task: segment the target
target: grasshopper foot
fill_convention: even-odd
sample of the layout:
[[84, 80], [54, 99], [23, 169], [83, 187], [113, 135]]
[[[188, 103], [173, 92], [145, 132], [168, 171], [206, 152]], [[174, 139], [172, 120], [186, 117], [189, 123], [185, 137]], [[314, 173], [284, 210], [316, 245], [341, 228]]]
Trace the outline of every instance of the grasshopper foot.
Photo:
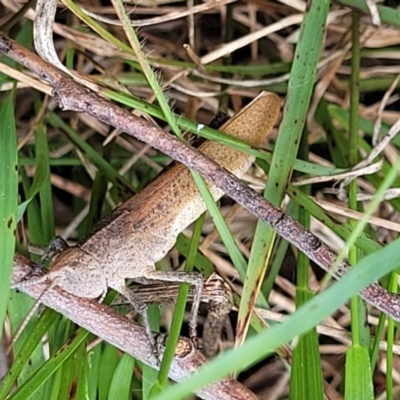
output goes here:
[[199, 349], [199, 341], [197, 336], [197, 332], [195, 331], [196, 332], [191, 332], [189, 336], [190, 340], [192, 343], [194, 347], [194, 348]]

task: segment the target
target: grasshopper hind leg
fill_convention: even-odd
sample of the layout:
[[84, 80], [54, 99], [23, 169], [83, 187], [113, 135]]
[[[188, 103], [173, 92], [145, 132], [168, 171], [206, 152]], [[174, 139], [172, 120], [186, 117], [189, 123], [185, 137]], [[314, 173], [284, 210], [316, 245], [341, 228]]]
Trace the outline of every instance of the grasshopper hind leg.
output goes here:
[[201, 274], [196, 272], [166, 271], [155, 271], [153, 272], [148, 272], [144, 274], [142, 281], [146, 280], [147, 282], [152, 281], [160, 281], [180, 283], [187, 283], [191, 285], [195, 286], [195, 291], [192, 306], [190, 319], [189, 324], [190, 334], [190, 338], [196, 345], [197, 341], [197, 320], [200, 302], [204, 284], [203, 279]]
[[116, 290], [127, 299], [142, 318], [142, 322], [146, 331], [151, 346], [152, 352], [158, 364], [160, 364], [160, 357], [157, 349], [155, 340], [150, 324], [148, 313], [148, 307], [146, 303], [138, 296], [134, 293], [135, 292], [124, 285], [126, 284], [123, 284], [112, 287]]

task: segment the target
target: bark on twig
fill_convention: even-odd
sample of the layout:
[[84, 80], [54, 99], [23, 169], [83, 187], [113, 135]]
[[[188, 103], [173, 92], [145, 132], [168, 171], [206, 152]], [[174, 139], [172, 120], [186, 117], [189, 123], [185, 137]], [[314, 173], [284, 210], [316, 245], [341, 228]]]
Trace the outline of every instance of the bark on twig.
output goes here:
[[[34, 72], [52, 86], [62, 108], [88, 114], [119, 129], [159, 150], [201, 174], [204, 178], [213, 183], [245, 208], [274, 229], [276, 233], [298, 248], [314, 262], [337, 278], [341, 277], [349, 270], [349, 265], [344, 262], [335, 271], [331, 271], [331, 267], [337, 255], [314, 235], [297, 222], [285, 214], [220, 166], [189, 145], [148, 122], [133, 115], [127, 110], [101, 97], [92, 91], [80, 85], [24, 47], [0, 33], [0, 51], [12, 59]], [[360, 296], [368, 302], [400, 323], [400, 296], [388, 292], [375, 282], [360, 292]]]
[[[109, 307], [95, 301], [73, 296], [57, 288], [48, 290], [41, 299], [42, 303], [62, 314], [75, 323], [116, 347], [158, 370], [145, 329], [119, 314]], [[181, 337], [177, 346], [173, 363], [169, 375], [171, 379], [179, 382], [193, 374], [207, 361], [203, 354], [194, 348], [193, 344], [189, 339]], [[259, 398], [246, 387], [235, 380], [225, 379], [198, 391], [197, 395], [205, 399], [238, 400], [255, 400]], [[14, 258], [13, 282], [18, 282], [24, 279], [31, 271], [32, 265], [27, 259], [17, 253]], [[43, 291], [48, 288], [47, 283], [24, 287], [21, 291], [36, 299], [40, 296]], [[161, 355], [164, 348], [159, 347]]]

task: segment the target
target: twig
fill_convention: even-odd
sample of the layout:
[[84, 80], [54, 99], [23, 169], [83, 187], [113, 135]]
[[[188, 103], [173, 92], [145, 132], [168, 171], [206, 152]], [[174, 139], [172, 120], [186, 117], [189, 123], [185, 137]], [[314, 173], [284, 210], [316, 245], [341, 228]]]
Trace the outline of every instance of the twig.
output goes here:
[[[196, 171], [209, 181], [213, 183], [245, 208], [274, 229], [276, 233], [299, 249], [320, 267], [329, 272], [336, 278], [342, 277], [349, 269], [349, 265], [343, 262], [334, 272], [330, 269], [337, 255], [318, 238], [293, 219], [285, 214], [220, 166], [186, 143], [174, 137], [148, 122], [133, 115], [127, 110], [101, 97], [92, 91], [80, 85], [24, 47], [0, 33], [0, 51], [12, 59], [34, 72], [44, 80], [51, 84], [62, 108], [68, 110], [86, 113], [106, 123], [115, 127], [161, 151], [190, 168]], [[389, 315], [395, 320], [400, 322], [400, 296], [388, 292], [378, 284], [373, 283], [360, 292], [360, 296], [381, 311]]]
[[[53, 309], [62, 314], [75, 323], [84, 328], [111, 344], [141, 361], [157, 369], [149, 340], [145, 329], [119, 314], [109, 307], [94, 300], [90, 300], [73, 296], [58, 288], [46, 290], [41, 300], [44, 305]], [[169, 374], [170, 378], [176, 381], [181, 381], [194, 373], [207, 361], [203, 354], [195, 349], [191, 341], [186, 338], [180, 338], [177, 346], [173, 363]], [[235, 380], [226, 379], [219, 382], [214, 383], [200, 390], [197, 395], [205, 399], [239, 400], [252, 399], [256, 400], [258, 397], [246, 387]], [[31, 272], [32, 266], [28, 260], [17, 253], [14, 258], [13, 282], [18, 282], [22, 280]], [[36, 299], [47, 289], [48, 285], [44, 283], [25, 287], [21, 291]], [[163, 352], [162, 343], [158, 351]]]

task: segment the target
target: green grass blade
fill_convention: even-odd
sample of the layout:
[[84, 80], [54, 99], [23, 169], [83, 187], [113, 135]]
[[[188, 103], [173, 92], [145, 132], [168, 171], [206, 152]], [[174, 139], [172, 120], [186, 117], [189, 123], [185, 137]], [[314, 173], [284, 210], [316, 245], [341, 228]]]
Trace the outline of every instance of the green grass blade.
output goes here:
[[[351, 326], [352, 344], [346, 353], [346, 371], [344, 384], [347, 398], [362, 399], [360, 398], [373, 399], [373, 384], [372, 379], [371, 364], [369, 356], [369, 336], [370, 334], [367, 319], [367, 311], [364, 302], [358, 296], [354, 296], [350, 301], [351, 313]], [[358, 145], [359, 106], [360, 90], [359, 92], [360, 68], [360, 27], [359, 14], [355, 12], [352, 16], [352, 55], [351, 64], [352, 68], [351, 75], [350, 114], [349, 127], [349, 132], [347, 144], [349, 149], [348, 156], [348, 160], [349, 166], [355, 166], [359, 160]], [[348, 185], [348, 204], [350, 209], [361, 211], [361, 205], [358, 204], [357, 199], [358, 184], [355, 179]], [[356, 264], [358, 260], [363, 255], [354, 245], [349, 248], [348, 258], [349, 264]], [[349, 219], [349, 223], [351, 227], [355, 228], [358, 223], [354, 220]], [[357, 375], [356, 379], [353, 378]]]
[[117, 368], [115, 370], [110, 386], [108, 398], [109, 399], [127, 400], [131, 399], [130, 387], [134, 368], [135, 364], [135, 359], [131, 356], [127, 354], [124, 354], [119, 361]]
[[[386, 395], [387, 400], [394, 400], [394, 389], [396, 385], [394, 381], [394, 372], [395, 360], [394, 356], [393, 347], [395, 341], [396, 331], [399, 329], [396, 326], [396, 322], [390, 317], [388, 321], [387, 332], [387, 346], [388, 346], [386, 358], [386, 367], [387, 371], [386, 376]], [[393, 271], [391, 274], [389, 282], [389, 289], [391, 292], [398, 293], [398, 272]]]
[[106, 178], [116, 186], [123, 199], [126, 199], [130, 197], [136, 192], [128, 180], [120, 175], [104, 158], [99, 155], [97, 151], [82, 139], [78, 134], [55, 113], [49, 113], [48, 118], [49, 123], [54, 127], [62, 130], [76, 147], [84, 153], [103, 174]]
[[229, 229], [228, 225], [221, 213], [202, 177], [198, 174], [194, 174], [193, 177], [207, 206], [207, 209], [211, 216], [220, 236], [235, 267], [239, 273], [242, 279], [244, 279], [245, 272], [247, 263], [243, 255], [236, 244], [233, 236]]
[[146, 58], [142, 50], [141, 45], [130, 19], [126, 11], [122, 0], [111, 0], [124, 29], [126, 35], [134, 53], [138, 59], [139, 63], [150, 86], [159, 103], [165, 117], [171, 129], [178, 137], [183, 138], [181, 133], [175, 117], [171, 110], [155, 74], [149, 62]]
[[[189, 290], [189, 284], [183, 284], [180, 289], [176, 304], [171, 326], [169, 334], [167, 338], [165, 349], [158, 376], [158, 385], [155, 386], [153, 394], [163, 390], [167, 383], [168, 379], [168, 374], [172, 363], [182, 324], [186, 305], [186, 301]], [[186, 262], [185, 271], [189, 272], [192, 271], [194, 266], [196, 253], [199, 246], [202, 230], [205, 218], [205, 212], [196, 222], [191, 240], [188, 256]]]
[[[324, 394], [322, 372], [321, 357], [319, 351], [318, 335], [315, 327], [299, 337], [299, 341], [295, 347], [293, 353], [293, 358], [290, 381], [289, 400], [300, 400], [308, 398], [318, 400], [323, 400]], [[314, 295], [309, 287], [310, 260], [304, 254], [300, 252], [297, 259], [296, 298], [296, 309], [298, 309], [314, 297]], [[310, 229], [310, 217], [307, 211], [296, 206], [298, 220], [306, 229]], [[299, 150], [299, 156], [306, 159], [309, 151], [307, 137], [303, 135]], [[302, 190], [309, 195], [310, 187], [306, 186]]]
[[[196, 267], [203, 275], [208, 276], [214, 272], [214, 268], [212, 263], [203, 255], [198, 251], [196, 255], [195, 262]], [[175, 247], [179, 250], [180, 253], [187, 257], [188, 257], [190, 246], [190, 241], [187, 237], [182, 234], [181, 233], [178, 237]]]
[[[280, 206], [285, 190], [290, 178], [297, 155], [298, 148], [303, 131], [315, 78], [317, 64], [319, 60], [324, 36], [324, 31], [329, 8], [329, 1], [326, 0], [312, 3], [303, 21], [291, 71], [287, 96], [283, 117], [274, 151], [264, 195], [273, 205]], [[246, 279], [244, 283], [242, 298], [239, 310], [237, 328], [238, 334], [237, 339], [239, 343], [243, 342], [250, 318], [249, 311], [253, 309], [256, 300], [255, 293], [260, 289], [260, 285], [266, 272], [265, 261], [269, 259], [276, 235], [273, 229], [260, 222], [257, 226], [250, 257]]]
[[[308, 399], [323, 400], [324, 396], [323, 389], [323, 384], [321, 364], [318, 343], [318, 336], [315, 328], [301, 336], [293, 352], [293, 357], [290, 382], [290, 391], [289, 400], [301, 400]], [[313, 298], [314, 294], [310, 291], [306, 289], [296, 289], [296, 304], [304, 304]]]
[[104, 342], [103, 346], [103, 350], [101, 355], [101, 359], [99, 373], [99, 400], [107, 400], [111, 385], [111, 382], [117, 368], [119, 361], [119, 359], [116, 348]]
[[98, 395], [99, 400], [107, 400], [111, 385], [112, 380], [117, 368], [119, 361], [118, 353], [116, 348], [104, 342], [100, 365], [99, 374], [99, 391]]
[[32, 330], [30, 330], [29, 339], [25, 341], [9, 370], [0, 388], [0, 400], [4, 400], [9, 393], [24, 367], [30, 363], [32, 354], [40, 342], [44, 335], [55, 321], [57, 314], [53, 311], [49, 309], [46, 309], [37, 322]]
[[[49, 154], [45, 127], [42, 122], [40, 122], [35, 132], [35, 136], [36, 170], [33, 182], [29, 190], [26, 200], [19, 205], [18, 210], [18, 220], [21, 219], [27, 207], [32, 200], [39, 192], [44, 184], [49, 181]], [[51, 208], [44, 197], [43, 199], [46, 203], [43, 207], [51, 213], [46, 220], [47, 221], [46, 226], [50, 224], [54, 225], [54, 217], [52, 211], [52, 204]], [[51, 238], [54, 232], [54, 228], [49, 233]], [[47, 192], [50, 190], [51, 186], [47, 184]]]
[[371, 376], [372, 374], [370, 366], [370, 360], [368, 350], [366, 347], [352, 346], [346, 353], [345, 378], [345, 398], [355, 400], [373, 400], [374, 396]]
[[[348, 223], [337, 223], [317, 204], [300, 190], [292, 185], [289, 185], [287, 192], [296, 204], [303, 207], [315, 218], [320, 221], [334, 232], [340, 237], [345, 240], [350, 236], [352, 229]], [[369, 254], [380, 249], [382, 246], [364, 233], [362, 233], [357, 237], [356, 246], [365, 253]]]
[[15, 244], [15, 232], [17, 220], [18, 171], [17, 139], [13, 104], [15, 92], [11, 91], [0, 108], [0, 225], [0, 244], [1, 248], [0, 255], [0, 318], [1, 326], [3, 326], [6, 312], [9, 294]]
[[87, 364], [86, 361], [87, 354], [86, 353], [86, 345], [83, 341], [72, 355], [57, 372], [57, 373], [61, 375], [61, 382], [59, 390], [56, 397], [59, 400], [68, 400], [72, 397], [77, 398], [82, 394], [81, 391], [84, 386], [83, 382], [86, 374], [84, 372]]
[[37, 370], [25, 383], [19, 387], [20, 388], [7, 399], [11, 400], [27, 400], [39, 390], [42, 386], [64, 363], [88, 337], [89, 333], [83, 329], [78, 331], [78, 332], [72, 341], [68, 343]]
[[100, 345], [95, 346], [95, 348], [91, 350], [89, 354], [87, 355], [88, 359], [89, 366], [88, 377], [88, 400], [97, 400], [97, 390], [99, 382], [99, 371], [101, 359], [101, 351], [102, 347], [100, 343]]
[[[30, 229], [30, 239], [34, 244], [47, 245], [54, 235], [54, 219], [49, 167], [49, 151], [47, 142], [46, 129], [42, 122], [40, 121], [35, 132], [35, 157], [37, 166], [32, 185], [26, 176], [23, 175], [24, 185], [27, 200], [26, 204], [27, 208], [27, 218]], [[11, 325], [14, 331], [26, 317], [34, 303], [32, 299], [24, 295], [13, 293], [9, 305], [9, 313]], [[21, 385], [32, 375], [32, 372], [37, 370], [44, 362], [43, 349], [38, 346], [35, 350], [29, 353], [20, 353], [20, 357], [27, 359], [29, 356], [29, 362], [26, 363], [26, 367], [21, 373], [18, 380], [18, 384]], [[40, 323], [34, 315], [21, 334], [20, 340], [16, 343], [15, 350], [20, 349], [20, 343], [25, 343], [26, 348], [32, 348], [31, 341], [35, 341], [34, 331], [42, 329], [36, 325]], [[42, 399], [44, 394], [44, 386], [39, 391], [33, 394], [32, 398]], [[46, 311], [52, 314], [52, 320], [56, 321], [56, 313], [53, 311]], [[49, 331], [50, 325], [46, 325]], [[39, 198], [36, 196], [39, 192]], [[41, 106], [37, 104], [36, 107]]]
[[[379, 15], [382, 22], [395, 26], [400, 27], [400, 11], [395, 8], [386, 6], [379, 4], [377, 4]], [[366, 15], [370, 16], [370, 10], [369, 6], [365, 0], [341, 0], [340, 3], [354, 9], [363, 11]]]

